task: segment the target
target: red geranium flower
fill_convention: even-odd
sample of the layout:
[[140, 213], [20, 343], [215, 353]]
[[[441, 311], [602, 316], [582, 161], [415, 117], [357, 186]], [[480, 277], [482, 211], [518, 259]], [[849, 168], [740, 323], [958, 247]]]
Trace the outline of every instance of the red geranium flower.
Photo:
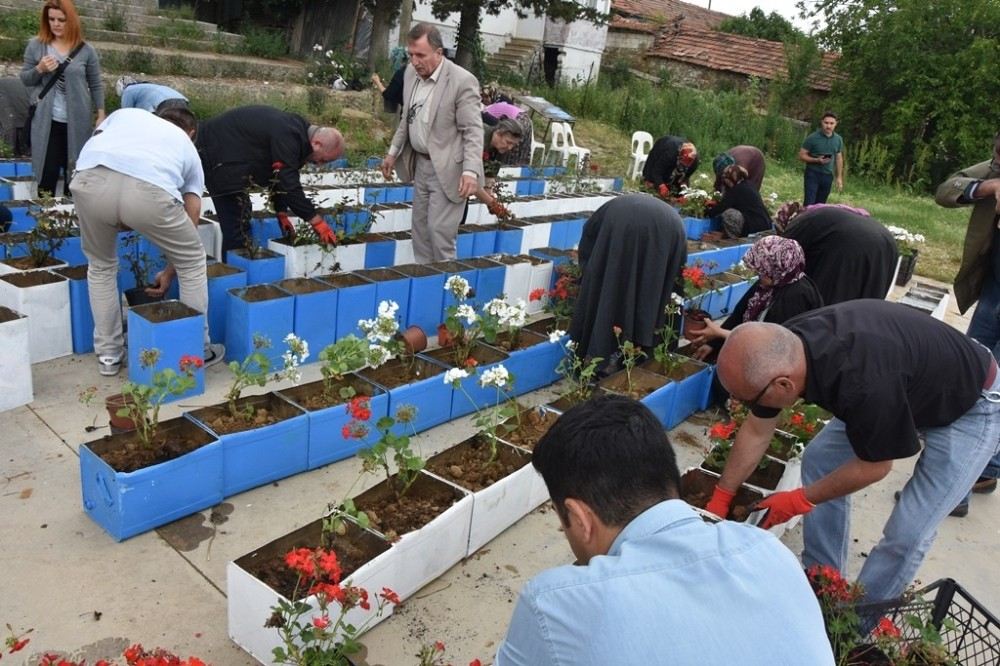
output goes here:
[[315, 564], [313, 555], [313, 551], [307, 548], [299, 548], [288, 552], [285, 556], [285, 562], [288, 567], [302, 575], [313, 577], [315, 574]]
[[312, 623], [316, 628], [323, 629], [327, 628], [330, 624], [330, 620], [328, 616], [324, 615], [324, 616], [315, 617], [312, 619]]
[[435, 641], [434, 646], [436, 651], [443, 652], [445, 651], [445, 644], [441, 641]]
[[328, 577], [336, 582], [340, 580], [342, 572], [336, 554], [332, 551], [324, 551], [320, 549], [317, 553], [317, 560], [320, 568], [326, 573]]
[[614, 325], [612, 331], [613, 329], [613, 333], [617, 336], [620, 336], [622, 333], [622, 329], [620, 326]]
[[546, 289], [542, 288], [538, 288], [530, 292], [529, 297], [529, 301], [537, 301], [542, 299], [546, 294]]
[[876, 637], [888, 637], [897, 638], [901, 636], [901, 630], [887, 617], [882, 617], [873, 631], [873, 635]]
[[401, 601], [397, 593], [387, 587], [383, 587], [379, 597], [383, 598], [387, 602], [397, 605], [401, 603]]
[[467, 367], [474, 367], [478, 365], [478, 361], [474, 358], [472, 357], [468, 357], [465, 361], [464, 365]]

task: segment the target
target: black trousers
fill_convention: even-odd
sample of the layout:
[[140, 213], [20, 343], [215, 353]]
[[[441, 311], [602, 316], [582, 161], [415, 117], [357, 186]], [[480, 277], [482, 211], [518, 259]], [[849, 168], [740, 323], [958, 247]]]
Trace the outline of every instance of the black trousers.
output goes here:
[[229, 251], [246, 247], [247, 237], [250, 232], [250, 222], [252, 211], [250, 197], [246, 192], [238, 192], [232, 194], [215, 196], [211, 196], [222, 232], [222, 261]]
[[46, 154], [41, 177], [38, 182], [38, 193], [46, 192], [53, 196], [61, 173], [66, 172], [68, 165], [68, 149], [67, 124], [54, 121], [51, 124], [48, 142], [45, 148]]

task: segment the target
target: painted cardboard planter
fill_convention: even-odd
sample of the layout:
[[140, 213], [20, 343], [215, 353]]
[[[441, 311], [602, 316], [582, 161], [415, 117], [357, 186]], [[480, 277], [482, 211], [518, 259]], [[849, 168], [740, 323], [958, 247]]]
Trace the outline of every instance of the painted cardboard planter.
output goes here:
[[355, 273], [339, 273], [331, 275], [325, 275], [317, 278], [334, 287], [337, 292], [336, 319], [336, 340], [352, 334], [363, 339], [364, 334], [358, 325], [359, 320], [373, 318], [377, 310], [376, 295], [376, 284]]
[[395, 265], [394, 270], [410, 278], [410, 286], [407, 315], [405, 321], [405, 326], [418, 326], [426, 332], [433, 332], [441, 322], [442, 304], [444, 300], [444, 285], [446, 278], [445, 274], [428, 266], [416, 264]]
[[399, 231], [387, 232], [382, 234], [395, 241], [395, 250], [393, 264], [395, 266], [414, 263], [415, 259], [413, 250], [412, 237], [410, 231], [403, 230]]
[[[445, 283], [451, 277], [456, 275], [462, 277], [467, 281], [472, 292], [469, 300], [476, 303], [482, 303], [477, 290], [477, 270], [464, 263], [455, 261], [441, 261], [428, 264], [429, 267], [439, 271], [445, 276]], [[443, 293], [442, 308], [439, 314], [439, 323], [445, 321], [448, 308], [457, 305], [457, 301], [452, 293], [445, 291], [442, 286]]]
[[130, 472], [116, 471], [100, 455], [134, 438], [134, 433], [111, 435], [79, 446], [82, 501], [85, 512], [114, 538], [120, 541], [217, 504], [223, 499], [222, 483], [223, 459], [221, 445], [216, 437], [184, 417], [160, 422], [160, 432], [186, 439], [199, 447], [190, 452], [154, 465]]
[[368, 269], [355, 271], [355, 274], [375, 284], [375, 295], [376, 313], [378, 304], [387, 301], [394, 301], [398, 306], [397, 319], [402, 322], [407, 321], [410, 301], [411, 278], [397, 271], [386, 268], [380, 269]]
[[6, 275], [21, 272], [42, 271], [66, 267], [67, 263], [60, 259], [53, 257], [46, 258], [42, 265], [35, 265], [29, 257], [24, 255], [0, 260], [0, 275]]
[[477, 303], [484, 304], [495, 298], [503, 296], [504, 281], [506, 273], [506, 267], [501, 263], [482, 257], [474, 257], [460, 262], [476, 270], [475, 287], [475, 299]]
[[284, 238], [268, 240], [268, 249], [272, 252], [284, 256], [284, 278], [309, 277], [328, 274], [338, 269], [338, 262], [339, 248], [320, 244], [292, 245]]
[[[468, 414], [480, 408], [492, 405], [496, 399], [496, 388], [484, 388], [479, 385], [479, 378], [482, 373], [491, 368], [508, 360], [508, 354], [481, 343], [476, 343], [472, 348], [469, 356], [477, 362], [476, 373], [460, 381], [462, 389], [453, 389], [449, 386], [445, 387], [452, 392], [451, 407], [451, 419]], [[450, 348], [440, 348], [420, 354], [446, 367], [456, 367], [453, 359], [454, 351]]]
[[529, 297], [532, 280], [532, 265], [530, 259], [516, 255], [498, 255], [491, 258], [505, 265], [506, 267], [503, 293], [511, 300], [521, 299], [530, 305]]
[[674, 428], [695, 412], [706, 408], [710, 399], [713, 371], [712, 366], [693, 359], [683, 358], [682, 366], [674, 373], [668, 376], [666, 370], [656, 361], [651, 359], [641, 364], [640, 368], [669, 379], [674, 387], [674, 398], [667, 413], [661, 421], [668, 430]]
[[69, 280], [72, 341], [74, 354], [90, 353], [94, 350], [93, 342], [94, 322], [89, 297], [89, 289], [87, 279], [87, 265], [81, 265], [55, 269], [54, 272], [65, 277]]
[[[161, 302], [129, 308], [127, 325], [128, 378], [137, 384], [152, 385], [154, 374], [169, 367], [178, 372], [181, 359], [185, 356], [204, 357], [204, 339], [205, 315], [196, 311], [178, 300], [166, 300]], [[172, 401], [204, 393], [204, 369], [199, 367], [192, 370], [196, 383], [194, 387], [182, 394], [169, 396], [166, 401]], [[143, 368], [140, 358], [143, 351], [157, 349], [160, 353], [158, 360], [153, 366]]]
[[[680, 488], [680, 498], [696, 508], [702, 510], [711, 498], [720, 476], [699, 468], [689, 468], [682, 473]], [[764, 498], [764, 494], [743, 484], [737, 492], [732, 504], [729, 515], [725, 519], [756, 525], [763, 516], [764, 511], [751, 511], [747, 508]]]
[[336, 341], [336, 320], [339, 292], [336, 288], [324, 281], [302, 277], [280, 280], [274, 285], [293, 295], [293, 308], [292, 331], [296, 336], [307, 342], [310, 353], [306, 363], [319, 361], [319, 355], [321, 350]]
[[565, 354], [563, 341], [555, 343], [549, 341], [548, 336], [523, 329], [520, 333], [518, 348], [509, 350], [508, 336], [504, 335], [498, 336], [498, 340], [490, 345], [509, 355], [504, 365], [514, 378], [514, 395], [521, 395], [556, 382], [561, 376], [555, 371]]
[[421, 432], [451, 419], [452, 387], [443, 383], [443, 373], [447, 370], [444, 366], [418, 356], [414, 359], [412, 376], [408, 375], [402, 360], [394, 359], [379, 367], [362, 369], [357, 374], [387, 391], [389, 396], [388, 413], [393, 416], [401, 405], [412, 405], [417, 409], [414, 422], [406, 425], [398, 424], [394, 427], [395, 434], [411, 434]]
[[229, 250], [226, 256], [226, 263], [244, 271], [247, 275], [246, 284], [251, 285], [263, 284], [275, 282], [285, 277], [285, 256], [269, 250], [262, 249], [253, 257], [249, 257], [245, 249]]
[[381, 234], [367, 233], [359, 239], [365, 243], [365, 255], [363, 268], [367, 269], [386, 268], [392, 268], [395, 258], [395, 249], [396, 241]]
[[635, 366], [631, 371], [632, 393], [629, 393], [629, 387], [628, 378], [624, 370], [619, 371], [606, 377], [598, 382], [598, 387], [605, 391], [627, 396], [639, 400], [651, 410], [661, 423], [665, 423], [672, 409], [676, 395], [676, 384], [662, 376]]
[[[325, 384], [321, 380], [277, 391], [281, 396], [307, 413], [309, 426], [307, 468], [311, 470], [351, 456], [365, 446], [365, 442], [356, 438], [347, 439], [343, 437], [342, 430], [351, 420], [344, 401], [328, 406], [317, 406], [326, 404], [322, 394]], [[349, 386], [354, 389], [357, 395], [368, 396], [371, 413], [371, 423], [388, 414], [389, 396], [385, 390], [352, 373], [336, 386]], [[334, 387], [333, 391], [336, 396], [339, 389]]]
[[218, 419], [228, 417], [228, 409], [225, 403], [198, 409], [184, 414], [220, 439], [223, 456], [223, 496], [227, 497], [305, 471], [307, 467], [309, 425], [307, 415], [299, 408], [274, 392], [263, 395], [244, 397], [237, 400], [237, 409], [250, 409], [259, 415], [261, 409], [265, 409], [278, 421], [257, 427], [254, 421], [239, 424], [240, 430], [223, 433], [217, 432]]
[[0, 306], [0, 347], [3, 351], [0, 355], [0, 412], [30, 403], [33, 399], [33, 389], [31, 367], [29, 352], [29, 322], [27, 317], [9, 308]]
[[208, 318], [210, 338], [213, 343], [225, 343], [229, 290], [245, 287], [247, 283], [247, 273], [242, 269], [223, 263], [210, 263], [206, 268], [209, 301], [207, 314]]
[[229, 289], [226, 328], [226, 359], [241, 362], [254, 351], [254, 336], [260, 334], [272, 342], [269, 348], [261, 350], [270, 360], [272, 367], [281, 367], [281, 358], [283, 351], [282, 341], [291, 330], [294, 319], [294, 299], [291, 294], [273, 285], [263, 284]]
[[72, 354], [73, 350], [69, 282], [65, 277], [45, 271], [34, 271], [0, 276], [0, 304], [28, 317], [29, 341], [29, 356], [32, 364]]

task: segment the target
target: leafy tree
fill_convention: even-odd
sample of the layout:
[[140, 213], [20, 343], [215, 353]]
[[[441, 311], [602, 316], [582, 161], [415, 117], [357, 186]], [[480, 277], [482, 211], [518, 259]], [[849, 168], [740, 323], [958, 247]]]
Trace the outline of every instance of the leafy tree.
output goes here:
[[998, 123], [994, 105], [1000, 97], [1000, 71], [991, 64], [1000, 61], [1000, 2], [990, 0], [819, 0], [811, 14], [822, 18], [826, 26], [818, 36], [823, 43], [841, 51], [840, 68], [844, 76], [835, 86], [831, 106], [839, 111], [850, 142], [877, 142], [888, 154], [896, 180], [931, 188], [960, 166], [986, 159]]
[[723, 32], [742, 35], [755, 38], [788, 43], [794, 43], [805, 37], [804, 33], [798, 29], [781, 15], [774, 11], [766, 15], [760, 7], [755, 7], [747, 14], [743, 14], [738, 17], [730, 17], [721, 22], [718, 29]]
[[472, 72], [478, 38], [481, 11], [494, 16], [507, 8], [513, 8], [520, 18], [526, 18], [531, 11], [535, 16], [547, 15], [551, 18], [569, 21], [583, 19], [597, 23], [606, 22], [608, 15], [595, 9], [569, 0], [432, 0], [431, 8], [434, 16], [439, 20], [444, 20], [453, 12], [459, 13], [460, 17], [457, 40], [456, 63]]

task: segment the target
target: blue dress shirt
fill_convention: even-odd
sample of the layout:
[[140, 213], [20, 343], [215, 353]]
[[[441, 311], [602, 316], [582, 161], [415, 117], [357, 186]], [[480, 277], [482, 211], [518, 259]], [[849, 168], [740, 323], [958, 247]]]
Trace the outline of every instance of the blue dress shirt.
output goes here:
[[121, 108], [139, 108], [153, 113], [161, 103], [169, 99], [180, 99], [188, 101], [183, 94], [167, 86], [150, 83], [136, 83], [126, 87], [122, 93]]
[[506, 638], [497, 652], [495, 666], [643, 666], [658, 665], [825, 666], [835, 664], [818, 603], [796, 557], [769, 532], [733, 522], [707, 524], [681, 499], [658, 503], [635, 518], [619, 533], [607, 555], [593, 558], [587, 566], [563, 566], [540, 573], [522, 589]]

